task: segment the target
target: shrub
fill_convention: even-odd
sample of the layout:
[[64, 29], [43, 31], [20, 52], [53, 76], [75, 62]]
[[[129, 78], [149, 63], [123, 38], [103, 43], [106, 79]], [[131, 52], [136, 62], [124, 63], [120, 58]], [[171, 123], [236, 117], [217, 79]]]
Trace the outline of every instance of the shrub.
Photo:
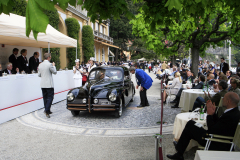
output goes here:
[[86, 61], [90, 59], [90, 57], [94, 57], [94, 37], [92, 28], [90, 26], [86, 25], [87, 26], [83, 26], [82, 31], [82, 37], [83, 53]]
[[[79, 41], [79, 34], [80, 26], [78, 22], [75, 18], [67, 18], [65, 21], [67, 28], [67, 32], [69, 37], [76, 39]], [[67, 48], [67, 57], [69, 62], [68, 64], [68, 68], [73, 68], [71, 67], [75, 65], [76, 53], [76, 48]], [[80, 58], [80, 50], [79, 43], [77, 42], [77, 58]]]

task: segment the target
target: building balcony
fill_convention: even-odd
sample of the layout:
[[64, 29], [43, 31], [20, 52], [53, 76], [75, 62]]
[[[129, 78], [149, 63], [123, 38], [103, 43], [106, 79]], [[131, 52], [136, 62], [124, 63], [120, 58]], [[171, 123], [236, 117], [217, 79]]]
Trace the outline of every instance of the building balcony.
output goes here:
[[113, 38], [110, 37], [104, 34], [99, 32], [100, 31], [95, 30], [97, 31], [94, 31], [93, 33], [95, 37], [96, 38], [100, 40], [101, 40], [111, 43], [109, 44], [113, 44]]

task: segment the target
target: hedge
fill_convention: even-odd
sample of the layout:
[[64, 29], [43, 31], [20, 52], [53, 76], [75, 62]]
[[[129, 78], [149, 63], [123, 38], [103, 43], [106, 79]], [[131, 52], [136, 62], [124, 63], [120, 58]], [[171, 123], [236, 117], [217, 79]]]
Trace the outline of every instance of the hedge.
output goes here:
[[[80, 25], [76, 19], [74, 18], [67, 18], [65, 21], [67, 28], [67, 32], [69, 37], [76, 39], [77, 39], [77, 57], [79, 60], [80, 56], [80, 47], [78, 41], [79, 43], [79, 35]], [[73, 68], [71, 67], [75, 66], [76, 53], [76, 48], [67, 48], [67, 57], [69, 62], [68, 63], [68, 68]]]
[[84, 25], [86, 26], [83, 26], [82, 31], [82, 38], [83, 52], [85, 61], [87, 61], [91, 58], [89, 57], [94, 57], [94, 37], [92, 28], [88, 25]]

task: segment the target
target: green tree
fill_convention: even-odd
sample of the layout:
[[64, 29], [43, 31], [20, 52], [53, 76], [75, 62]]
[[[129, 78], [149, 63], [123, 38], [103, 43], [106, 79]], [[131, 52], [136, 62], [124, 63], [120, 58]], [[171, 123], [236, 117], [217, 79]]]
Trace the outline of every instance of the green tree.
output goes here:
[[[67, 18], [65, 21], [67, 28], [67, 32], [69, 37], [76, 39], [77, 39], [77, 57], [79, 60], [80, 56], [80, 49], [78, 41], [79, 41], [79, 34], [80, 26], [78, 22], [75, 18]], [[67, 48], [68, 67], [68, 68], [72, 68], [75, 64], [76, 54], [76, 48]]]
[[[149, 49], [153, 49], [156, 53], [161, 54], [168, 56], [175, 55], [181, 45], [185, 44], [187, 51], [190, 47], [192, 51], [192, 69], [196, 76], [198, 65], [199, 55], [204, 55], [206, 48], [213, 44], [213, 48], [217, 45], [222, 47], [221, 41], [229, 39], [234, 43], [239, 43], [239, 29], [240, 31], [239, 21], [240, 17], [236, 15], [235, 10], [229, 7], [228, 3], [220, 3], [208, 4], [212, 6], [211, 10], [204, 11], [200, 11], [199, 8], [207, 8], [205, 3], [203, 1], [199, 0], [202, 3], [193, 2], [192, 7], [199, 11], [199, 13], [197, 13], [190, 8], [183, 7], [179, 13], [174, 9], [170, 8], [172, 11], [172, 13], [176, 13], [175, 16], [171, 16], [165, 19], [166, 23], [159, 22], [159, 24], [154, 24], [157, 20], [153, 17], [149, 17], [149, 13], [146, 13], [146, 10], [142, 10], [141, 14], [137, 15], [135, 20], [132, 20], [133, 28], [133, 33], [141, 36], [146, 42]], [[169, 11], [165, 8], [162, 10], [166, 10], [166, 14], [168, 15]], [[170, 25], [166, 21], [171, 21]], [[196, 19], [195, 15], [199, 15]]]
[[84, 27], [83, 25], [82, 32], [82, 38], [83, 52], [85, 59], [84, 57], [85, 61], [86, 61], [90, 59], [90, 57], [94, 57], [94, 38], [93, 31], [91, 27], [87, 25], [85, 25]]

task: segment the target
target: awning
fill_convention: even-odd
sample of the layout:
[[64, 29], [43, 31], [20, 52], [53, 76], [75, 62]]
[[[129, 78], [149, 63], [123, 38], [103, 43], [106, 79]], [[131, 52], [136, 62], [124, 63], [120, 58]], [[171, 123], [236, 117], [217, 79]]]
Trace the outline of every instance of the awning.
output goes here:
[[109, 49], [109, 52], [111, 56], [108, 57], [115, 57], [115, 56]]
[[13, 14], [10, 14], [10, 16], [5, 14], [1, 14], [0, 17], [0, 44], [23, 46], [42, 48], [48, 48], [48, 43], [50, 43], [50, 47], [52, 48], [61, 47], [77, 47], [77, 40], [69, 37], [61, 33], [55, 29], [50, 25], [47, 26], [46, 33], [39, 33], [37, 39], [37, 41], [35, 40], [32, 32], [31, 32], [29, 37], [30, 38], [26, 37], [26, 27], [25, 22], [26, 24], [26, 18], [24, 17]]
[[95, 41], [108, 46], [111, 47], [112, 47], [120, 49], [119, 47], [108, 43], [102, 42], [103, 41], [93, 40]]

